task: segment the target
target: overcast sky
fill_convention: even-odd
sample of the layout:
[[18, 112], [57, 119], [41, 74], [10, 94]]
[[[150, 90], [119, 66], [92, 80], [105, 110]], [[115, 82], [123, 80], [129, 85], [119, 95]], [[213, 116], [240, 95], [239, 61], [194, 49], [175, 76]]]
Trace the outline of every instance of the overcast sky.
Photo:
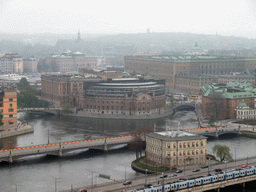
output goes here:
[[149, 28], [151, 32], [185, 32], [209, 34], [230, 35], [256, 38], [256, 0], [175, 0], [86, 0], [82, 1], [74, 0], [40, 0], [0, 0], [0, 32], [9, 33], [63, 33], [68, 34], [72, 33], [76, 34], [79, 29], [83, 33], [95, 34], [132, 33], [145, 33]]

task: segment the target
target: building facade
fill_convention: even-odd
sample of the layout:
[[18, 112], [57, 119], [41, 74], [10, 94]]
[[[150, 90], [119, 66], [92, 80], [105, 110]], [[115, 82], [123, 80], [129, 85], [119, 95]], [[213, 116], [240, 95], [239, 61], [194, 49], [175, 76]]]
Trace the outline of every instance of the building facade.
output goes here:
[[210, 83], [217, 82], [218, 77], [211, 75], [193, 75], [181, 74], [175, 76], [175, 88], [178, 88], [176, 89], [187, 91], [194, 94], [200, 94], [201, 92], [201, 87], [206, 84]]
[[37, 73], [37, 69], [38, 59], [36, 58], [25, 58], [27, 59], [23, 59], [23, 65], [25, 74], [26, 73]]
[[244, 101], [238, 105], [236, 111], [236, 118], [238, 121], [247, 120], [255, 120], [256, 118], [256, 109], [254, 108], [249, 108], [249, 107]]
[[146, 139], [146, 158], [151, 160], [156, 163], [171, 167], [176, 166], [182, 166], [189, 165], [202, 164], [206, 163], [206, 159], [207, 149], [206, 150], [207, 142], [206, 137], [200, 135], [196, 135], [191, 133], [179, 131], [168, 131], [166, 132], [159, 132], [151, 133], [147, 134]]
[[54, 55], [50, 57], [46, 57], [45, 60], [45, 64], [51, 66], [55, 67], [57, 71], [62, 72], [79, 71], [79, 69], [84, 68], [88, 69], [92, 69], [96, 68], [98, 60], [98, 58], [96, 57], [88, 57], [83, 54], [84, 53], [77, 52], [73, 53], [69, 52], [65, 53], [60, 54], [62, 55]]
[[17, 90], [16, 86], [12, 85], [2, 85], [0, 91], [0, 112], [2, 113], [3, 117], [2, 123], [3, 123], [0, 127], [1, 130], [5, 130], [15, 128], [17, 127]]
[[166, 103], [165, 88], [164, 81], [154, 80], [149, 80], [133, 78], [109, 79], [89, 79], [67, 75], [41, 75], [41, 82], [42, 86], [41, 91], [42, 98], [49, 101], [58, 106], [60, 106], [64, 103], [68, 102], [82, 113], [82, 112], [94, 114], [107, 114], [111, 115], [115, 114], [120, 115], [137, 115], [160, 114], [164, 112], [164, 107]]
[[2, 73], [23, 73], [23, 60], [21, 56], [16, 53], [5, 53], [1, 58], [1, 60], [0, 61], [3, 68], [1, 68]]
[[138, 73], [147, 75], [151, 75], [160, 78], [165, 79], [167, 88], [176, 88], [176, 78], [182, 78], [176, 75], [184, 74], [195, 75], [220, 75], [228, 73], [239, 72], [243, 71], [247, 69], [252, 72], [256, 69], [256, 58], [250, 58], [228, 57], [223, 57], [200, 55], [182, 56], [161, 55], [157, 56], [128, 56], [124, 57], [125, 66], [125, 70], [130, 73]]
[[256, 106], [256, 99], [255, 93], [256, 95], [256, 89], [251, 86], [250, 82], [232, 82], [225, 84], [221, 84], [215, 83], [204, 85], [202, 88], [203, 97], [202, 100], [203, 115], [206, 117], [216, 119], [227, 119], [225, 118], [235, 119], [237, 115], [237, 107], [240, 103], [244, 102], [251, 108], [255, 108]]

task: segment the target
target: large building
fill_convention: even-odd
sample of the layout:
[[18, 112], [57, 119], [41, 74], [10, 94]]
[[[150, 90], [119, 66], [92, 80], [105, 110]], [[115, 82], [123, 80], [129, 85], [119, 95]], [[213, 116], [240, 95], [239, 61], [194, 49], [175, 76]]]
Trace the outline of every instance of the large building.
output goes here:
[[3, 120], [2, 121], [3, 125], [0, 126], [0, 130], [5, 130], [18, 127], [17, 126], [17, 88], [13, 85], [2, 85], [0, 91], [0, 112], [1, 112], [3, 116]]
[[236, 113], [237, 107], [240, 103], [244, 102], [251, 108], [256, 108], [256, 89], [247, 81], [243, 82], [232, 82], [225, 84], [215, 83], [207, 84], [202, 86], [202, 90], [203, 96], [202, 100], [203, 116], [214, 119], [227, 119], [225, 118], [236, 119]]
[[197, 164], [202, 164], [206, 163], [206, 157], [207, 151], [206, 147], [207, 145], [207, 141], [206, 137], [186, 132], [178, 131], [167, 131], [165, 132], [158, 132], [150, 133], [146, 135], [146, 158], [151, 160], [156, 163], [171, 167], [174, 166], [181, 166]]
[[23, 73], [23, 60], [21, 56], [16, 53], [5, 53], [0, 59], [1, 73]]
[[61, 72], [80, 71], [78, 70], [84, 68], [88, 69], [92, 69], [96, 68], [98, 62], [98, 58], [96, 57], [90, 57], [86, 56], [82, 53], [78, 52], [73, 53], [69, 52], [65, 52], [67, 53], [63, 53], [60, 55], [54, 55], [50, 57], [46, 57], [45, 60], [45, 64], [51, 66], [52, 68], [56, 68], [57, 71]]
[[25, 58], [27, 59], [23, 59], [23, 65], [25, 74], [26, 73], [37, 73], [37, 69], [38, 59], [36, 58]]
[[256, 58], [225, 57], [210, 56], [202, 55], [179, 56], [163, 55], [157, 56], [124, 56], [125, 66], [125, 71], [132, 73], [138, 73], [142, 74], [151, 75], [160, 78], [165, 79], [167, 88], [176, 88], [176, 78], [183, 74], [196, 75], [222, 75], [228, 73], [236, 72], [240, 72], [245, 70], [254, 71], [256, 68]]
[[41, 87], [42, 97], [56, 105], [60, 106], [64, 103], [68, 102], [74, 107], [79, 110], [79, 113], [101, 114], [107, 114], [111, 115], [115, 114], [120, 115], [139, 115], [160, 114], [164, 112], [164, 107], [166, 103], [165, 88], [164, 81], [149, 79], [149, 80], [134, 78], [106, 79], [89, 79], [67, 75], [42, 75], [41, 78], [42, 89]]

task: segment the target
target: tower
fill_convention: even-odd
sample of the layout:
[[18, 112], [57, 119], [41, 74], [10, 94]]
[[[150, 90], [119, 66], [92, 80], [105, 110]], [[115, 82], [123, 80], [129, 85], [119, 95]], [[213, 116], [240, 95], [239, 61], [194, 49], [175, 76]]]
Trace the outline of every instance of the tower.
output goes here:
[[80, 30], [78, 30], [77, 41], [80, 42], [81, 41], [81, 37]]

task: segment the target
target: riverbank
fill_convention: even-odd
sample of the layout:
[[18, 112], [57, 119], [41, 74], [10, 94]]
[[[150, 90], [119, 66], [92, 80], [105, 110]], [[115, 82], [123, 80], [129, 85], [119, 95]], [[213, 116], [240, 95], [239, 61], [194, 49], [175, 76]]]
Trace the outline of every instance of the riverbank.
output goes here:
[[20, 124], [15, 128], [10, 129], [6, 130], [0, 131], [0, 139], [2, 138], [6, 138], [8, 137], [20, 135], [28, 133], [30, 133], [34, 132], [34, 127], [31, 125], [26, 124], [28, 123], [23, 123], [25, 124]]
[[76, 112], [78, 113], [71, 113], [61, 114], [64, 116], [84, 117], [92, 118], [109, 119], [122, 119], [131, 120], [148, 119], [154, 119], [163, 118], [173, 114], [174, 112], [174, 110], [172, 109], [165, 109], [164, 112], [163, 112], [159, 114], [149, 114], [135, 115], [117, 114], [97, 114], [81, 111]]

